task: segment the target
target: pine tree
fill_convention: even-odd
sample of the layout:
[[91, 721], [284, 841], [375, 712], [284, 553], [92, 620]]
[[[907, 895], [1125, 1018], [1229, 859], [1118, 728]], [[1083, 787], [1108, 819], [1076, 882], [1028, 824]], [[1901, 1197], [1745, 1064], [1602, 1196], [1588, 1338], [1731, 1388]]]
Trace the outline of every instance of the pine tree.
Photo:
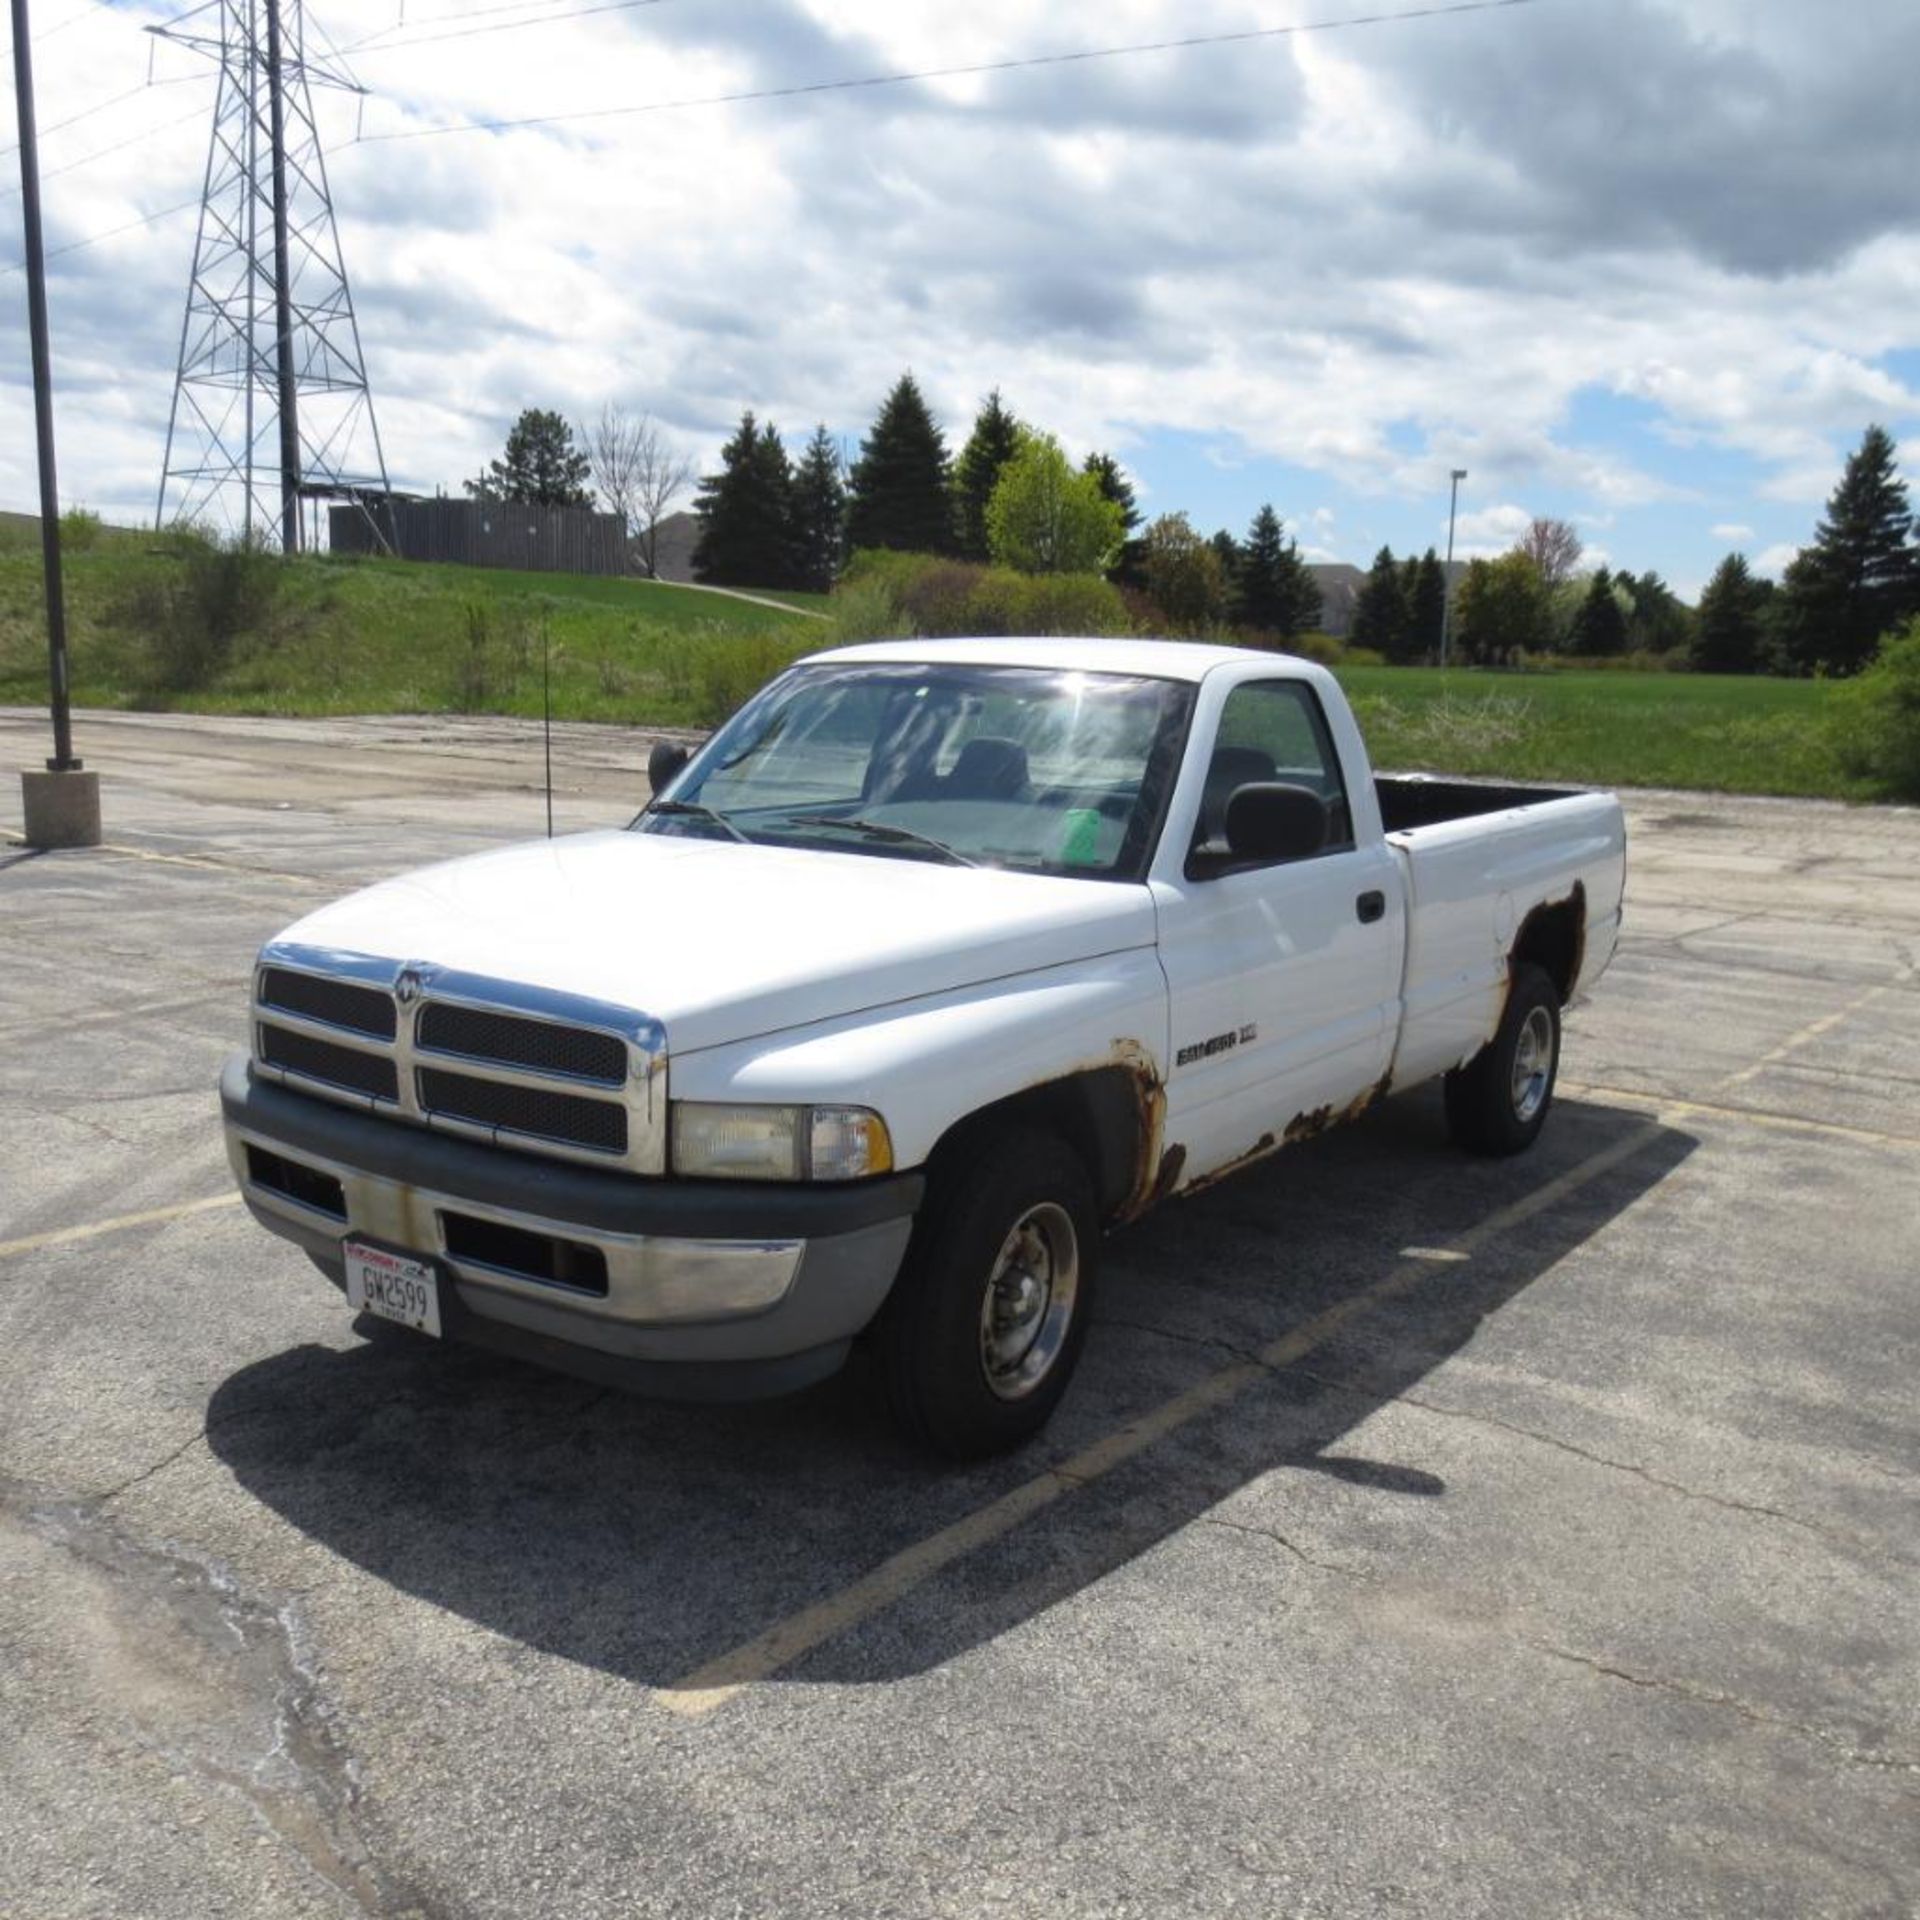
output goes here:
[[881, 407], [850, 475], [849, 547], [949, 554], [956, 544], [945, 440], [910, 372], [902, 376]]
[[1238, 598], [1240, 577], [1244, 556], [1237, 540], [1227, 529], [1219, 529], [1212, 535], [1209, 543], [1219, 562], [1225, 593], [1223, 616], [1229, 615]]
[[572, 429], [562, 415], [552, 410], [526, 408], [509, 431], [502, 457], [492, 461], [482, 475], [465, 483], [467, 493], [478, 499], [553, 506], [593, 506], [595, 497], [587, 484], [591, 473], [591, 458], [575, 446]]
[[1413, 663], [1438, 659], [1445, 626], [1448, 588], [1444, 569], [1434, 548], [1430, 546], [1419, 561], [1410, 605], [1404, 659]]
[[1787, 569], [1779, 615], [1780, 638], [1792, 663], [1803, 672], [1855, 673], [1870, 660], [1880, 638], [1920, 608], [1920, 551], [1913, 542], [1913, 519], [1905, 485], [1896, 474], [1894, 442], [1882, 427], [1870, 425], [1831, 499], [1812, 545], [1802, 551]]
[[1608, 657], [1624, 652], [1627, 638], [1626, 620], [1615, 594], [1613, 582], [1607, 568], [1601, 565], [1594, 573], [1575, 614], [1570, 631], [1569, 651], [1584, 657]]
[[1702, 594], [1690, 654], [1691, 665], [1699, 671], [1717, 673], [1751, 673], [1760, 670], [1763, 663], [1762, 584], [1754, 579], [1743, 554], [1731, 553], [1722, 560]]
[[761, 428], [748, 410], [734, 436], [722, 449], [720, 472], [703, 478], [694, 506], [702, 525], [693, 560], [696, 577], [705, 582], [724, 585], [775, 587], [791, 584], [796, 572], [791, 540], [794, 522], [792, 471], [776, 427]]
[[1615, 574], [1615, 585], [1627, 588], [1634, 606], [1628, 617], [1628, 644], [1630, 650], [1665, 653], [1690, 644], [1693, 630], [1689, 611], [1655, 570], [1650, 569], [1637, 579], [1626, 571]]
[[793, 515], [790, 543], [797, 584], [807, 591], [826, 592], [831, 589], [844, 560], [847, 499], [842, 460], [837, 446], [823, 424], [817, 427], [794, 471], [791, 499]]
[[1404, 596], [1399, 568], [1389, 547], [1382, 546], [1355, 600], [1349, 634], [1351, 645], [1375, 649], [1388, 659], [1401, 659], [1406, 649], [1410, 615]]
[[1095, 451], [1087, 456], [1083, 470], [1096, 480], [1104, 497], [1121, 510], [1123, 525], [1122, 543], [1114, 560], [1108, 569], [1108, 577], [1116, 583], [1145, 590], [1144, 543], [1138, 534], [1143, 521], [1132, 482], [1113, 455]]
[[1290, 639], [1313, 626], [1320, 617], [1321, 599], [1318, 587], [1270, 503], [1258, 509], [1242, 547], [1235, 612], [1236, 622], [1253, 631]]
[[985, 513], [1002, 469], [1017, 451], [1021, 427], [1017, 418], [1004, 407], [997, 387], [988, 395], [977, 416], [970, 436], [953, 468], [953, 494], [958, 523], [958, 552], [962, 558], [984, 562], [989, 556]]

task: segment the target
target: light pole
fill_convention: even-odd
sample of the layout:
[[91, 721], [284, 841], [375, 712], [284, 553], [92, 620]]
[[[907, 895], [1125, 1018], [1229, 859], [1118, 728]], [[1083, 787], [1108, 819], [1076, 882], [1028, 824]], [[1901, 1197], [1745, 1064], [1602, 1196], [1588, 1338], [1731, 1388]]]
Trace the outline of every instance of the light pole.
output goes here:
[[37, 848], [96, 845], [100, 839], [97, 775], [84, 769], [72, 752], [69, 669], [64, 606], [41, 203], [27, 0], [11, 0], [30, 343], [35, 408], [54, 752], [43, 771], [22, 774], [26, 841]]
[[1444, 669], [1449, 663], [1451, 613], [1453, 594], [1452, 568], [1453, 562], [1455, 525], [1459, 484], [1467, 475], [1466, 469], [1452, 469], [1451, 484], [1448, 543], [1444, 581], [1443, 620], [1440, 653], [1440, 664]]

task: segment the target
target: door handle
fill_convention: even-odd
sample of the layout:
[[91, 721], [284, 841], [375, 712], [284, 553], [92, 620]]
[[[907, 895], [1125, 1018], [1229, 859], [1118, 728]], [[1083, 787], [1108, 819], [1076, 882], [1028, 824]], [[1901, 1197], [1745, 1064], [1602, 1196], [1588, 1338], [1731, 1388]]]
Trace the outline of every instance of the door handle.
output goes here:
[[1356, 902], [1356, 909], [1359, 920], [1364, 924], [1371, 924], [1382, 919], [1386, 912], [1386, 900], [1384, 892], [1377, 890], [1370, 890], [1359, 895]]

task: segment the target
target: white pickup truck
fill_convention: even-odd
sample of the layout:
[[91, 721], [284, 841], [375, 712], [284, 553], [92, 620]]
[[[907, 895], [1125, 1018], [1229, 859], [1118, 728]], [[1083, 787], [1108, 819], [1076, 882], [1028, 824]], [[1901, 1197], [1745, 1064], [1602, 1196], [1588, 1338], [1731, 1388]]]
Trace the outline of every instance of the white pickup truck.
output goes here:
[[897, 1415], [917, 1440], [962, 1457], [1014, 1445], [1044, 1424], [1066, 1389], [1088, 1326], [1102, 1232], [1441, 1074], [1452, 1133], [1469, 1150], [1511, 1154], [1536, 1138], [1554, 1093], [1563, 1007], [1606, 967], [1618, 932], [1625, 866], [1622, 809], [1604, 794], [1374, 776], [1341, 688], [1325, 670], [1288, 656], [1175, 642], [1035, 639], [880, 643], [815, 655], [770, 682], [696, 753], [655, 748], [652, 801], [629, 827], [512, 847], [394, 878], [308, 916], [261, 951], [254, 979], [251, 1053], [228, 1062], [221, 1090], [231, 1164], [256, 1218], [306, 1250], [364, 1314], [649, 1391], [717, 1397], [790, 1389], [824, 1377], [869, 1335]]

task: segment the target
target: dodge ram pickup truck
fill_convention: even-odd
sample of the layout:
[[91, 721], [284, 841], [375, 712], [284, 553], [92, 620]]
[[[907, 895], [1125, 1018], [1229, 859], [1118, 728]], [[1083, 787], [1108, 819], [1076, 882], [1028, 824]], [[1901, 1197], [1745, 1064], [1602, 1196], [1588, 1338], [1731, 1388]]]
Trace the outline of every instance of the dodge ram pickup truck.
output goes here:
[[1170, 641], [998, 639], [870, 644], [811, 656], [772, 680], [695, 752], [655, 748], [650, 802], [628, 827], [509, 847], [391, 879], [308, 916], [263, 948], [254, 973], [250, 1052], [227, 1063], [220, 1087], [231, 1166], [258, 1221], [308, 1252], [377, 1333], [383, 1320], [647, 1391], [712, 1398], [791, 1389], [827, 1376], [864, 1334], [907, 1433], [955, 1457], [1001, 1450], [1036, 1432], [1061, 1400], [1086, 1335], [1103, 1232], [1439, 1075], [1452, 1136], [1471, 1152], [1510, 1155], [1536, 1139], [1553, 1099], [1564, 1007], [1608, 965], [1620, 926], [1625, 834], [1619, 802], [1604, 794], [1374, 775], [1341, 688], [1324, 669], [1283, 655]]

